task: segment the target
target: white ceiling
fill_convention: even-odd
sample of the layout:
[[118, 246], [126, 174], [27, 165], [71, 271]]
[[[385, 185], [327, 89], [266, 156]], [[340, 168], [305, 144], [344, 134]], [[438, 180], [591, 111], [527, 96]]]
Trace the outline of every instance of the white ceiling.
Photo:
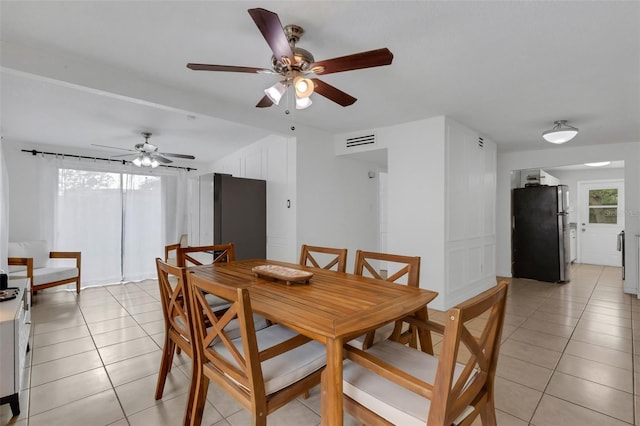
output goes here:
[[[95, 144], [126, 148], [142, 141], [141, 131], [153, 131], [152, 141], [164, 152], [191, 153], [206, 163], [271, 133], [292, 134], [290, 126], [305, 125], [333, 132], [348, 132], [396, 124], [439, 115], [449, 115], [498, 143], [500, 151], [553, 148], [541, 139], [541, 132], [552, 127], [554, 120], [565, 119], [581, 130], [570, 146], [640, 141], [640, 2], [561, 1], [331, 1], [62, 1], [1, 1], [1, 131], [4, 139], [23, 143], [65, 145], [78, 152]], [[317, 61], [387, 46], [395, 56], [391, 66], [331, 74], [320, 78], [359, 99], [354, 105], [344, 108], [314, 94], [312, 107], [286, 115], [284, 105], [259, 110], [254, 106], [277, 77], [270, 75], [191, 71], [184, 66], [189, 62], [269, 68], [271, 52], [246, 10], [259, 6], [277, 12], [283, 25], [295, 23], [306, 30], [298, 46], [313, 52]]]

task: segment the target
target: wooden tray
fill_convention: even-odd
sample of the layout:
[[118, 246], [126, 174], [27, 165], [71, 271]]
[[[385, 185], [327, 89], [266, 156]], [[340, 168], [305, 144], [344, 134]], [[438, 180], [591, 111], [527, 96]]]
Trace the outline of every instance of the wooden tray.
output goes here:
[[251, 268], [256, 277], [282, 281], [289, 285], [293, 283], [304, 284], [308, 284], [313, 275], [313, 273], [277, 265], [262, 265]]

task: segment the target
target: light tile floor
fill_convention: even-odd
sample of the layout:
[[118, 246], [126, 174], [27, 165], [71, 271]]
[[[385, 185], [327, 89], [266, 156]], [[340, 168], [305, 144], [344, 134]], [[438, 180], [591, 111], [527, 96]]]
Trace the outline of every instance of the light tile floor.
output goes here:
[[[497, 373], [496, 401], [498, 421], [501, 426], [538, 425], [634, 425], [639, 392], [637, 363], [640, 358], [634, 355], [640, 336], [640, 300], [623, 293], [620, 268], [574, 264], [572, 282], [562, 285], [516, 279], [510, 287], [501, 351]], [[32, 338], [21, 400], [21, 415], [12, 419], [8, 404], [1, 407], [0, 424], [31, 425], [181, 425], [189, 379], [189, 362], [184, 355], [176, 356], [174, 367], [169, 375], [162, 400], [156, 402], [153, 398], [163, 339], [163, 322], [156, 281], [82, 289], [80, 296], [65, 290], [49, 290], [38, 293], [32, 310], [33, 320]], [[211, 384], [203, 425], [250, 425], [250, 415], [223, 392]], [[319, 425], [319, 393], [316, 388], [309, 398], [296, 400], [269, 416], [269, 425]], [[443, 314], [433, 310], [430, 315], [437, 320]], [[358, 424], [346, 415], [346, 425]]]

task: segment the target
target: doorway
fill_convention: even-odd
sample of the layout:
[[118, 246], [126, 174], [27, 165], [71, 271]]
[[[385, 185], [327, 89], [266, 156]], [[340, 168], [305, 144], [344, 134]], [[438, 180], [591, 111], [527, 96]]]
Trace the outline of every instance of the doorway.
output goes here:
[[577, 210], [578, 216], [577, 230], [578, 238], [578, 262], [583, 263], [613, 266], [621, 266], [622, 256], [617, 244], [617, 236], [624, 228], [624, 180], [607, 180], [581, 181], [577, 182], [578, 196]]

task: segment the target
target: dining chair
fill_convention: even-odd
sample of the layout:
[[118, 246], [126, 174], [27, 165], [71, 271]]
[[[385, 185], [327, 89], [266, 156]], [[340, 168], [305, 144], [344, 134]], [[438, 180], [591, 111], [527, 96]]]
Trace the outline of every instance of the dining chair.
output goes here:
[[[195, 246], [179, 247], [177, 250], [177, 265], [182, 267], [199, 266], [210, 264], [226, 262], [230, 262], [235, 260], [235, 248], [233, 243], [220, 244], [203, 246]], [[209, 294], [207, 298], [211, 307], [221, 307], [229, 304], [228, 302], [213, 295]]]
[[[415, 288], [419, 288], [420, 268], [420, 257], [357, 250], [354, 269], [354, 274], [368, 276], [389, 282], [402, 283]], [[360, 337], [356, 339], [360, 346], [365, 349], [376, 342], [390, 338], [408, 345], [414, 348], [418, 348], [418, 336], [417, 329], [411, 325], [407, 326], [400, 320], [367, 333], [364, 337]], [[433, 354], [430, 333], [423, 333], [421, 344], [425, 350]], [[422, 319], [428, 319], [427, 307], [418, 314]], [[393, 273], [388, 274], [389, 270]]]
[[162, 397], [167, 375], [171, 369], [174, 353], [177, 349], [184, 352], [193, 360], [192, 341], [186, 303], [186, 281], [185, 268], [177, 267], [156, 258], [156, 262], [162, 309], [165, 326], [164, 343], [160, 367], [155, 394], [156, 401]]
[[235, 259], [235, 248], [233, 243], [227, 243], [223, 244], [218, 244], [202, 246], [197, 246], [177, 247], [177, 266], [183, 267], [190, 266], [199, 266], [209, 264], [234, 261]]
[[[188, 291], [185, 268], [175, 266], [156, 258], [156, 262], [161, 300], [161, 304], [165, 326], [163, 350], [155, 395], [156, 400], [162, 398], [166, 378], [171, 369], [174, 353], [185, 352], [189, 358], [193, 359], [192, 336], [189, 326], [189, 319], [186, 303]], [[219, 317], [228, 304], [225, 300], [223, 305], [214, 303], [211, 310]], [[256, 329], [267, 327], [267, 321], [256, 315], [254, 321]], [[228, 329], [228, 333], [235, 337], [239, 336], [238, 324], [234, 324]], [[209, 294], [206, 300], [210, 300]]]
[[301, 252], [299, 264], [311, 266], [323, 269], [331, 269], [335, 266], [337, 272], [346, 272], [347, 252], [346, 248], [342, 249], [336, 248], [325, 247], [305, 245], [303, 244], [301, 248]]
[[188, 247], [188, 234], [182, 234], [180, 238], [178, 243], [171, 244], [165, 246], [164, 253], [164, 261], [172, 265], [177, 265], [177, 257], [178, 248], [183, 247]]
[[[433, 426], [470, 425], [480, 415], [483, 425], [496, 426], [494, 398], [494, 382], [505, 312], [508, 280], [447, 311], [444, 325], [427, 320], [409, 319], [417, 327], [444, 335], [438, 357], [390, 340], [381, 341], [364, 351], [346, 344], [343, 373], [343, 398], [345, 411], [366, 424], [387, 425], [426, 425]], [[459, 356], [464, 347], [468, 353], [467, 361], [461, 361]], [[483, 328], [479, 331], [476, 324], [484, 320]], [[468, 324], [476, 318], [475, 324]]]
[[[190, 324], [194, 338], [195, 358], [193, 366], [189, 400], [193, 402], [185, 415], [185, 425], [200, 425], [210, 379], [252, 412], [252, 425], [266, 425], [266, 416], [320, 383], [322, 372], [326, 363], [326, 351], [324, 345], [303, 336], [277, 323], [256, 331], [248, 287], [218, 284], [192, 274], [188, 274], [190, 306], [189, 310]], [[204, 297], [208, 292], [228, 301], [232, 304], [220, 318], [213, 313]], [[240, 336], [235, 338], [226, 331], [233, 322], [239, 325]], [[211, 324], [211, 328], [206, 328], [206, 322], [199, 312], [204, 312], [206, 318]]]

